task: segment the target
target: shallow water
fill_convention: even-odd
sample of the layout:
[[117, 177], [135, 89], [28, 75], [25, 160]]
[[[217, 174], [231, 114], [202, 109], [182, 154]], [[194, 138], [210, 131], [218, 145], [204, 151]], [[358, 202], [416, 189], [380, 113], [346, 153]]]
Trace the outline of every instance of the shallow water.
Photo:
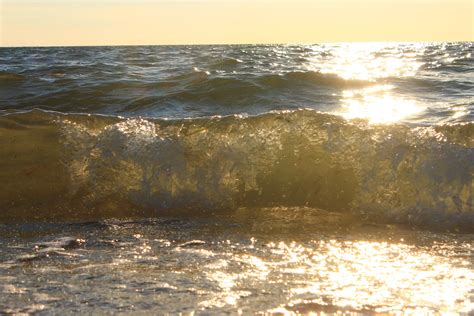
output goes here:
[[469, 313], [473, 310], [474, 259], [474, 236], [412, 230], [398, 226], [367, 223], [354, 224], [354, 218], [311, 208], [274, 208], [270, 209], [241, 209], [225, 215], [221, 214], [192, 215], [135, 221], [105, 221], [90, 223], [62, 225], [22, 225], [5, 227], [2, 238], [2, 257], [1, 270], [3, 301], [0, 306], [3, 312], [35, 312], [64, 314], [68, 312], [190, 313], [310, 312], [372, 314], [395, 313]]
[[64, 314], [69, 313], [219, 313], [434, 314], [472, 314], [474, 310], [474, 58], [474, 43], [457, 43], [191, 46], [36, 48], [0, 48], [0, 313]]

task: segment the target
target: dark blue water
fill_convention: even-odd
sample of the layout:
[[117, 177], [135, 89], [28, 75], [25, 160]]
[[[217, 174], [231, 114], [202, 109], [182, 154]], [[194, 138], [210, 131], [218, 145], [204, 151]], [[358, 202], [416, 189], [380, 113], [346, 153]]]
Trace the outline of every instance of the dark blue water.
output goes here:
[[473, 120], [474, 62], [474, 43], [419, 44], [346, 44], [300, 45], [190, 46], [96, 47], [37, 48], [0, 48], [0, 89], [2, 96], [0, 108], [5, 111], [40, 109], [63, 112], [98, 113], [129, 116], [171, 117], [175, 118], [235, 114], [259, 114], [274, 110], [307, 108], [354, 117], [370, 118], [376, 122], [397, 121], [422, 123], [469, 122]]

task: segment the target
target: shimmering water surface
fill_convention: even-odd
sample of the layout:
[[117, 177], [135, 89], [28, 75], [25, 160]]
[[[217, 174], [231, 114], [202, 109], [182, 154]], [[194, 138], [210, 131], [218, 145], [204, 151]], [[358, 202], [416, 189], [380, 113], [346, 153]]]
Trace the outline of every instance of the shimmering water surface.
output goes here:
[[308, 45], [163, 46], [118, 47], [0, 48], [0, 313], [172, 313], [200, 313], [439, 314], [473, 314], [474, 303], [474, 43], [375, 43]]
[[420, 123], [471, 122], [473, 117], [472, 67], [474, 58], [474, 43], [467, 42], [434, 44], [424, 43], [390, 44], [378, 43], [306, 45], [164, 46], [127, 47], [13, 48], [0, 49], [0, 77], [3, 97], [0, 107], [4, 111], [36, 108], [66, 112], [100, 113], [129, 116], [144, 116], [176, 118], [215, 115], [242, 114], [259, 114], [267, 111], [306, 108], [332, 113], [338, 113], [348, 118], [359, 117], [366, 118], [373, 122], [416, 122]]
[[472, 313], [474, 296], [473, 235], [431, 233], [427, 231], [415, 231], [391, 225], [364, 224], [340, 214], [305, 208], [275, 208], [270, 209], [242, 209], [226, 215], [208, 215], [153, 219], [145, 221], [106, 221], [82, 224], [4, 227], [2, 237], [1, 289], [3, 298], [0, 306], [4, 312], [85, 313], [104, 312], [179, 313], [199, 313], [314, 312], [358, 314]]

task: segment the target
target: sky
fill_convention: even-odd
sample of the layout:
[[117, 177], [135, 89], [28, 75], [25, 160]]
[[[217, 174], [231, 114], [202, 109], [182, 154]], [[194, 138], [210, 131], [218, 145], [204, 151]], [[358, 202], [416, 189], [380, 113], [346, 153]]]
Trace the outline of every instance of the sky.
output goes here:
[[308, 43], [360, 41], [474, 41], [474, 0], [0, 0], [0, 46], [48, 46], [193, 44], [266, 43]]

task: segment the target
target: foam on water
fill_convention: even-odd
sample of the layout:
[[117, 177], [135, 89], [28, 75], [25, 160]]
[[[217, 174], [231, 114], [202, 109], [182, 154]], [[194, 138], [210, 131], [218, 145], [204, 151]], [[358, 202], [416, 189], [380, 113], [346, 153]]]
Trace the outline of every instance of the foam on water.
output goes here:
[[166, 210], [225, 210], [251, 206], [307, 206], [346, 212], [360, 212], [372, 218], [446, 229], [461, 228], [471, 230], [473, 226], [473, 184], [474, 158], [472, 124], [412, 128], [402, 125], [370, 125], [363, 121], [347, 121], [339, 117], [310, 110], [297, 110], [246, 117], [235, 116], [178, 120], [166, 120], [61, 114], [37, 111], [3, 116], [1, 121], [2, 147], [7, 154], [2, 157], [3, 173], [1, 196], [3, 221], [39, 219], [93, 219], [131, 215], [135, 212], [157, 215]]

